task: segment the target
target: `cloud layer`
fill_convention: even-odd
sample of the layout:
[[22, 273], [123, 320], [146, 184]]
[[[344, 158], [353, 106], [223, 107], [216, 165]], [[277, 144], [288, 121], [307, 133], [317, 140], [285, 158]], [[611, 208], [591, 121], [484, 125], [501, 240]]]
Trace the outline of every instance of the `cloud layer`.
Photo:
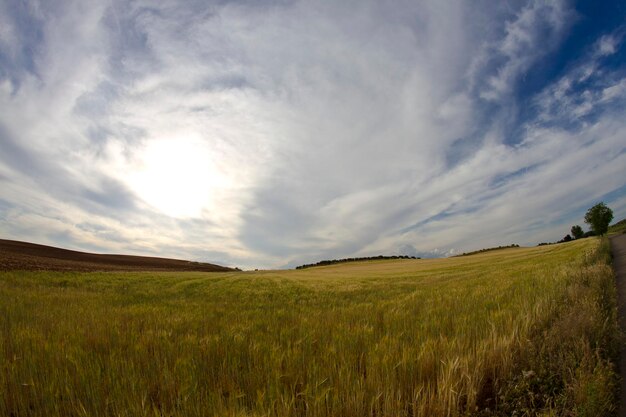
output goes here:
[[587, 43], [565, 51], [564, 46], [585, 16], [567, 1], [490, 2], [438, 1], [254, 2], [150, 1], [58, 1], [0, 5], [0, 232], [6, 237], [96, 251], [160, 254], [249, 267], [283, 267], [328, 258], [384, 253], [435, 256], [506, 243], [531, 244], [561, 238], [594, 202], [605, 199], [620, 220], [626, 215], [626, 121], [623, 116], [626, 97], [624, 26], [597, 28]]

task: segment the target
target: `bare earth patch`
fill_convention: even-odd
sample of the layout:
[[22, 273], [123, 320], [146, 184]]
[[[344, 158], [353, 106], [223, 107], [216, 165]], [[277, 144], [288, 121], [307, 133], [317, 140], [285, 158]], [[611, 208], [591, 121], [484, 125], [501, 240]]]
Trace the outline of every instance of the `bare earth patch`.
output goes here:
[[24, 242], [0, 239], [0, 270], [20, 270], [77, 271], [81, 272], [102, 271], [189, 271], [222, 272], [233, 271], [233, 269], [213, 264], [163, 258], [138, 256], [98, 254], [81, 252]]

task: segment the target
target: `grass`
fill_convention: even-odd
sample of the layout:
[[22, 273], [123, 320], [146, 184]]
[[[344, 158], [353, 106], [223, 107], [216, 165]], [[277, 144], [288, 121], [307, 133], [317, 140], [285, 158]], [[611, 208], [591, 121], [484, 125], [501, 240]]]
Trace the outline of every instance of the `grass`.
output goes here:
[[608, 227], [608, 234], [619, 234], [626, 233], [626, 219], [624, 219], [612, 225]]
[[615, 402], [614, 360], [617, 350], [616, 305], [612, 271], [607, 264], [606, 244], [598, 239], [586, 239], [566, 244], [535, 248], [510, 249], [465, 257], [435, 260], [370, 261], [293, 271], [214, 273], [104, 273], [2, 272], [0, 280], [0, 416], [352, 416], [575, 415], [612, 415]]

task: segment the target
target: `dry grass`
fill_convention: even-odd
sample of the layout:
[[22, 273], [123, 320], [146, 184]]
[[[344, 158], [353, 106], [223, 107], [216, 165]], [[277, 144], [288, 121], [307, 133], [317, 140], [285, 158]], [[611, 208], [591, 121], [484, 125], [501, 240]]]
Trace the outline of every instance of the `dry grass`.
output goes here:
[[509, 415], [514, 411], [522, 415], [607, 415], [612, 406], [614, 375], [611, 359], [615, 349], [615, 294], [610, 268], [597, 256], [600, 240], [587, 239], [566, 244], [527, 249], [511, 249], [467, 257], [438, 260], [375, 261], [299, 270], [246, 273], [0, 273], [0, 415], [13, 416], [407, 416]]

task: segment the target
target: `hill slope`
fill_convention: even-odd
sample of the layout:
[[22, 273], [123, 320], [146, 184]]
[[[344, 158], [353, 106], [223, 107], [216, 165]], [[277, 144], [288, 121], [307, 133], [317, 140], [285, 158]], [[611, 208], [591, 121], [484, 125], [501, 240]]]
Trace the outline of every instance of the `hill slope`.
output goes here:
[[614, 234], [625, 233], [626, 231], [626, 219], [624, 219], [612, 225], [608, 228], [608, 233], [610, 234]]
[[134, 270], [153, 271], [190, 271], [223, 272], [233, 271], [233, 269], [208, 263], [202, 263], [173, 259], [153, 257], [123, 255], [95, 254], [76, 251], [25, 242], [0, 239], [0, 270], [40, 270], [63, 271], [130, 271]]

